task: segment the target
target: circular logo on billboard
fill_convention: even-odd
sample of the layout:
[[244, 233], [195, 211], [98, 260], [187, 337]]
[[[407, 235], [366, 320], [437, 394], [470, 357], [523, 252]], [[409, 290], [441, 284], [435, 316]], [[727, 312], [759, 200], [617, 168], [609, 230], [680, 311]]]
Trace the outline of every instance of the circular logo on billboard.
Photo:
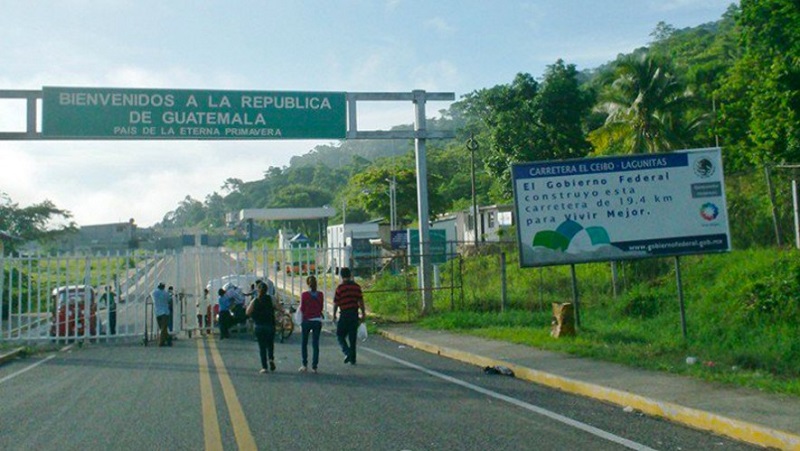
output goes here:
[[714, 174], [715, 171], [715, 167], [713, 162], [707, 158], [701, 158], [694, 162], [694, 171], [699, 177], [707, 178]]
[[701, 217], [707, 221], [711, 221], [717, 218], [719, 214], [719, 209], [715, 204], [711, 203], [706, 203], [701, 206], [700, 213]]

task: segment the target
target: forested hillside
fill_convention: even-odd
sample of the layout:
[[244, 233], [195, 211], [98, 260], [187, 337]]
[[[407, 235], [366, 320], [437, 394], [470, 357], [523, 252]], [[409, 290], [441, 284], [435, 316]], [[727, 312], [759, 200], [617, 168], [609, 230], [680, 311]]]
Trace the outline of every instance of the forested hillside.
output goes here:
[[[782, 162], [796, 162], [800, 157], [800, 134], [797, 114], [800, 107], [800, 11], [793, 0], [743, 1], [740, 6], [732, 5], [719, 21], [681, 30], [663, 22], [654, 26], [651, 44], [596, 68], [580, 71], [572, 64], [559, 58], [541, 74], [528, 74], [523, 67], [510, 83], [477, 89], [456, 101], [433, 126], [454, 128], [457, 136], [454, 140], [429, 142], [428, 154], [430, 211], [431, 216], [470, 205], [470, 155], [464, 144], [471, 134], [481, 146], [475, 153], [478, 203], [511, 203], [509, 164], [517, 162], [632, 153], [659, 152], [722, 145], [727, 179], [729, 212], [735, 248], [774, 243], [775, 237], [772, 209], [764, 178], [764, 168]], [[292, 158], [290, 166], [265, 168], [262, 180], [244, 181], [232, 177], [216, 192], [201, 200], [186, 197], [160, 224], [165, 227], [201, 226], [211, 229], [223, 226], [224, 213], [244, 208], [345, 206], [350, 221], [389, 216], [388, 178], [397, 178], [398, 218], [412, 224], [416, 216], [416, 193], [412, 141], [351, 141], [317, 146], [304, 156]], [[776, 209], [783, 241], [789, 237], [791, 194], [786, 188], [789, 174], [774, 169]], [[304, 224], [294, 224], [295, 229], [304, 230]], [[315, 226], [304, 231], [315, 234]]]

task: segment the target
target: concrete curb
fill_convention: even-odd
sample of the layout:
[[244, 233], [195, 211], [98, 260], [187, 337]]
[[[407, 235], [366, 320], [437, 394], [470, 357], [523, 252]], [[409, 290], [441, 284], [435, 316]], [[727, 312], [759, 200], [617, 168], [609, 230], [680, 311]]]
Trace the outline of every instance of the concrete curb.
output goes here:
[[4, 364], [7, 362], [16, 358], [24, 351], [24, 347], [20, 347], [13, 350], [6, 354], [0, 355], [0, 365]]
[[380, 329], [379, 334], [389, 339], [424, 351], [482, 367], [500, 365], [510, 368], [518, 378], [575, 394], [627, 407], [631, 407], [646, 414], [659, 417], [697, 429], [709, 431], [760, 446], [794, 450], [800, 450], [800, 436], [716, 414], [661, 401], [630, 393], [572, 379], [517, 365], [497, 359], [493, 359], [454, 349], [431, 344]]

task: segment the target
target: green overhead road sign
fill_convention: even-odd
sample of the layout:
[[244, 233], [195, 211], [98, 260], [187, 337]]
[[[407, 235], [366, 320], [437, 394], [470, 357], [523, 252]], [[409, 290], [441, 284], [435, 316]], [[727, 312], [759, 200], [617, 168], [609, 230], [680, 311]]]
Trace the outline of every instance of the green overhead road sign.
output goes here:
[[346, 92], [237, 91], [56, 87], [44, 87], [42, 106], [42, 134], [43, 138], [107, 139], [344, 139], [346, 134]]

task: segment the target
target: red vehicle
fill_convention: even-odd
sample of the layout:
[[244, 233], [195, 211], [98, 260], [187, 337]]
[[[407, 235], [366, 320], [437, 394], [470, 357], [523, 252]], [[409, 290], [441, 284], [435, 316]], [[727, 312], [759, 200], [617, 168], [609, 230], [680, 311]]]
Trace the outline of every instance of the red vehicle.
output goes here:
[[292, 262], [291, 264], [287, 264], [285, 268], [286, 275], [297, 274], [305, 274], [312, 273], [316, 272], [315, 262], [306, 263], [308, 262]]
[[[89, 335], [96, 335], [100, 330], [99, 323], [96, 313], [97, 308], [95, 291], [93, 287], [84, 285], [72, 285], [54, 288], [51, 295], [51, 300], [53, 307], [53, 314], [50, 331], [50, 337], [79, 337], [85, 335], [87, 323], [86, 316], [88, 312], [88, 316]], [[88, 311], [86, 302], [89, 302]]]

